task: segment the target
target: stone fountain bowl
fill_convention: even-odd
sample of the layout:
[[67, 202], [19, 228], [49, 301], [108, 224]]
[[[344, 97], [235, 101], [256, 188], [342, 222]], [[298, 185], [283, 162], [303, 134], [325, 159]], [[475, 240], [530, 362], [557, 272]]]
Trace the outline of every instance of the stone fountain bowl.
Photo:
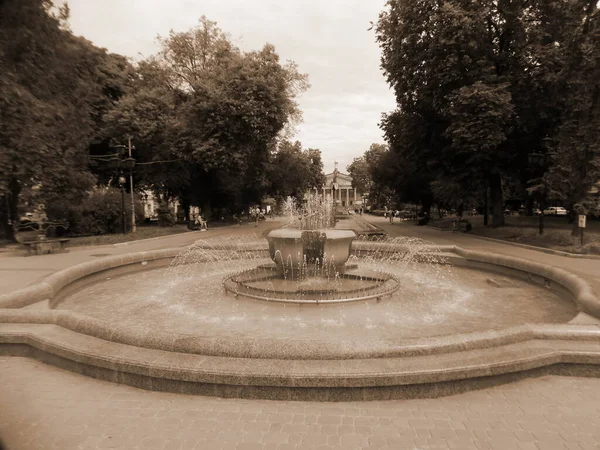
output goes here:
[[309, 230], [287, 229], [278, 229], [270, 232], [267, 236], [270, 257], [275, 263], [281, 274], [291, 273], [306, 262], [309, 267], [316, 264], [325, 265], [339, 273], [343, 273], [345, 264], [349, 257], [352, 241], [357, 237], [353, 230], [339, 230], [327, 229]]

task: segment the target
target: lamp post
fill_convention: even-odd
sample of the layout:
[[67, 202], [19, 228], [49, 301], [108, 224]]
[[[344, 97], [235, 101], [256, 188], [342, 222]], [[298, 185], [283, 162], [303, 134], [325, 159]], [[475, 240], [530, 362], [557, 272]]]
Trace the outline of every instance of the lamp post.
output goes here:
[[126, 160], [126, 167], [129, 167], [130, 188], [131, 200], [131, 223], [132, 229], [131, 227], [132, 232], [136, 232], [135, 211], [134, 193], [133, 186], [133, 169], [135, 165], [135, 159], [132, 158], [132, 150], [136, 147], [132, 147], [131, 138], [132, 137], [128, 137], [128, 157]]
[[[124, 170], [129, 171], [130, 179], [131, 202], [132, 210], [131, 219], [132, 231], [136, 231], [135, 224], [135, 216], [134, 201], [132, 170], [135, 166], [135, 159], [131, 157], [131, 151], [133, 147], [131, 145], [131, 141], [129, 138], [129, 146], [119, 145], [111, 148], [119, 150], [121, 157], [114, 157], [108, 160], [109, 166], [115, 170], [119, 176], [118, 180], [121, 191], [121, 205], [122, 225], [123, 233], [127, 234], [126, 223], [125, 198], [125, 185], [127, 180], [124, 175]], [[122, 154], [127, 147], [129, 151], [129, 157], [121, 159], [123, 155]]]
[[125, 198], [125, 191], [124, 186], [126, 182], [126, 178], [123, 175], [119, 176], [119, 183], [121, 190], [121, 208], [122, 224], [122, 228], [123, 234], [127, 234], [126, 223]]

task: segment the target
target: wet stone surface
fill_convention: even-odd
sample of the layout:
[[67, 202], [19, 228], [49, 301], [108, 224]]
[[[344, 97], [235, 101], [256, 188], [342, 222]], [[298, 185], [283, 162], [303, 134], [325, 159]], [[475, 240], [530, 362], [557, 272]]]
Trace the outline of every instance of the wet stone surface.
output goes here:
[[597, 449], [600, 441], [600, 380], [592, 378], [546, 376], [495, 387], [436, 399], [328, 403], [227, 399], [146, 391], [130, 387], [97, 380], [65, 371], [30, 359], [14, 357], [0, 357], [0, 439], [8, 450], [39, 449], [73, 450], [112, 449], [225, 450], [389, 449], [540, 450], [568, 449], [575, 450]]
[[[573, 303], [546, 289], [515, 279], [500, 289], [489, 283], [490, 273], [456, 267], [400, 262], [380, 264], [358, 258], [353, 260], [361, 269], [391, 273], [400, 283], [400, 290], [378, 302], [373, 301], [326, 305], [293, 305], [269, 302], [227, 295], [221, 283], [230, 274], [269, 263], [267, 257], [192, 264], [173, 268], [152, 270], [105, 280], [87, 287], [65, 299], [57, 308], [75, 311], [116, 324], [216, 338], [284, 339], [336, 341], [361, 339], [367, 341], [395, 340], [488, 330], [529, 323], [564, 323], [574, 317], [577, 311]], [[274, 289], [273, 283], [265, 280], [265, 289]]]

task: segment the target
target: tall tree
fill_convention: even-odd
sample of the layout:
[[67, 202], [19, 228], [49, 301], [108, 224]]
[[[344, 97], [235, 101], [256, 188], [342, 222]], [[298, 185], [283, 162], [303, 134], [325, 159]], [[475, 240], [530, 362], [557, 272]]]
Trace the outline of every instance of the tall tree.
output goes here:
[[311, 149], [303, 150], [300, 142], [296, 141], [293, 143], [287, 140], [281, 140], [278, 145], [276, 151], [272, 154], [269, 167], [268, 176], [270, 183], [269, 193], [277, 199], [284, 199], [289, 196], [299, 199], [303, 198], [304, 194], [314, 187], [320, 188], [325, 182], [321, 152], [317, 149]]
[[394, 189], [396, 185], [395, 177], [398, 172], [390, 165], [395, 165], [395, 161], [392, 160], [388, 145], [373, 143], [367, 151], [360, 157], [354, 159], [347, 169], [352, 178], [352, 182], [353, 188], [360, 192], [369, 194], [369, 198], [372, 205], [379, 205], [386, 204], [389, 198], [394, 197]]
[[[196, 27], [186, 32], [171, 32], [168, 37], [160, 38], [161, 51], [139, 66], [141, 71], [153, 70], [154, 74], [141, 74], [141, 82], [155, 75], [156, 86], [141, 89], [123, 99], [123, 110], [132, 113], [113, 116], [123, 133], [131, 135], [137, 140], [148, 141], [147, 160], [173, 159], [182, 161], [183, 165], [174, 164], [169, 166], [170, 173], [156, 179], [156, 186], [178, 196], [184, 204], [195, 203], [207, 208], [227, 208], [232, 211], [242, 209], [251, 202], [260, 200], [268, 187], [267, 173], [270, 151], [276, 138], [289, 125], [300, 119], [301, 115], [295, 97], [308, 87], [307, 76], [299, 73], [294, 63], [281, 64], [274, 47], [268, 43], [259, 51], [243, 52], [233, 45], [226, 34], [204, 16]], [[141, 127], [138, 112], [145, 109], [145, 105], [150, 105], [150, 112], [143, 119], [146, 123]]]
[[506, 175], [523, 179], [531, 175], [527, 170], [527, 154], [542, 148], [542, 140], [557, 133], [563, 119], [565, 78], [562, 73], [571, 65], [562, 55], [571, 44], [573, 27], [584, 26], [587, 10], [593, 15], [597, 5], [587, 0], [562, 1], [490, 0], [475, 2], [467, 0], [447, 0], [436, 2], [420, 0], [390, 0], [378, 23], [377, 32], [382, 51], [382, 67], [389, 83], [395, 88], [398, 110], [384, 118], [382, 125], [393, 151], [422, 169], [430, 171], [433, 179], [450, 179], [462, 184], [464, 179], [487, 183], [493, 206], [493, 225], [503, 225], [502, 179]]
[[60, 195], [74, 202], [78, 201], [94, 183], [94, 178], [88, 171], [87, 149], [91, 138], [98, 134], [100, 110], [108, 106], [110, 91], [108, 61], [123, 63], [123, 58], [113, 57], [84, 39], [73, 36], [67, 27], [68, 8], [54, 8], [50, 0], [6, 0], [0, 3], [0, 127], [0, 233], [10, 239], [14, 239], [14, 229], [19, 220], [18, 201], [22, 188], [37, 186], [45, 197]]
[[[569, 38], [567, 44], [554, 49], [555, 60], [564, 61], [557, 75], [562, 84], [558, 86], [565, 98], [552, 150], [555, 154], [554, 163], [538, 188], [548, 191], [550, 195], [563, 201], [573, 218], [575, 214], [600, 213], [600, 204], [591, 194], [592, 187], [600, 180], [600, 15], [597, 2], [589, 0], [578, 5], [579, 9], [575, 15], [579, 20], [573, 21], [563, 28], [563, 33]], [[575, 222], [573, 232], [578, 232]]]

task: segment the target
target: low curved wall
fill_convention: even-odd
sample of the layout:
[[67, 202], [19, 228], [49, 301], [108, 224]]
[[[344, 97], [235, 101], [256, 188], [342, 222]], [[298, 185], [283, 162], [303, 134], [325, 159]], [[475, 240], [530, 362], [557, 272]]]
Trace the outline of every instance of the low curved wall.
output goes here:
[[[70, 290], [109, 275], [168, 265], [181, 249], [169, 249], [106, 258], [79, 265], [53, 274], [41, 283], [0, 297], [0, 354], [31, 357], [84, 375], [152, 390], [226, 397], [332, 401], [367, 400], [449, 395], [462, 391], [547, 373], [566, 375], [600, 376], [600, 328], [596, 325], [548, 324], [527, 325], [475, 333], [419, 338], [397, 342], [340, 341], [323, 344], [316, 340], [308, 351], [306, 341], [201, 338], [197, 336], [120, 326], [71, 311], [24, 307], [43, 300], [58, 302]], [[567, 271], [522, 259], [445, 246], [423, 255], [423, 259], [510, 274], [553, 288], [560, 286], [567, 290], [582, 310], [600, 318], [600, 303], [593, 290], [586, 281]], [[354, 251], [363, 253], [413, 253], [414, 249], [401, 244], [357, 242]], [[264, 247], [257, 246], [245, 251], [266, 252]]]
[[[489, 253], [467, 250], [454, 246], [431, 247], [440, 262], [447, 262], [458, 265], [469, 265], [469, 262], [486, 264], [487, 268], [493, 270], [494, 266], [511, 269], [528, 274], [534, 274], [561, 286], [571, 293], [578, 306], [584, 311], [595, 317], [600, 318], [600, 301], [589, 283], [578, 276], [563, 269], [520, 258]], [[94, 274], [119, 267], [141, 264], [162, 259], [171, 259], [181, 253], [181, 249], [175, 248], [108, 257], [74, 266], [57, 272], [49, 276], [40, 283], [8, 294], [0, 295], [0, 308], [21, 308], [45, 300], [53, 299], [65, 288], [73, 282]], [[407, 245], [399, 244], [387, 244], [378, 242], [358, 241], [353, 243], [353, 250], [360, 252], [374, 252], [385, 249], [389, 253], [413, 251]], [[468, 264], [461, 264], [460, 260], [447, 256], [454, 253], [465, 260]], [[265, 249], [256, 248], [248, 251], [264, 251]]]
[[[467, 260], [468, 262], [483, 263], [490, 268], [498, 267], [511, 269], [517, 271], [527, 274], [530, 281], [534, 281], [530, 275], [536, 275], [547, 281], [555, 283], [567, 290], [572, 296], [578, 307], [583, 311], [597, 318], [600, 318], [600, 302], [593, 288], [589, 283], [578, 276], [563, 269], [520, 258], [463, 249], [459, 247], [454, 247], [453, 252]], [[547, 287], [551, 287], [548, 283], [544, 283]]]
[[182, 251], [180, 248], [169, 249], [135, 253], [108, 257], [70, 267], [66, 269], [53, 273], [38, 284], [6, 294], [0, 296], [0, 308], [20, 308], [45, 300], [49, 300], [53, 298], [63, 289], [70, 284], [87, 276], [111, 269], [124, 266], [142, 263], [159, 259], [173, 258]]
[[[123, 344], [176, 352], [245, 358], [299, 359], [333, 359], [394, 357], [441, 353], [445, 353], [463, 348], [483, 348], [537, 338], [541, 327], [523, 326], [497, 331], [449, 336], [441, 338], [422, 338], [400, 344], [393, 342], [365, 342], [362, 346], [354, 342], [339, 342], [325, 346], [316, 345], [307, 352], [306, 343], [287, 339], [284, 344], [276, 340], [231, 339], [226, 340], [118, 326], [104, 321], [70, 311], [60, 310], [18, 309], [43, 300], [56, 301], [67, 291], [89, 278], [121, 268], [131, 270], [140, 269], [136, 265], [160, 262], [165, 264], [180, 253], [181, 249], [169, 249], [104, 258], [75, 266], [51, 275], [41, 283], [0, 297], [0, 323], [20, 323], [53, 324], [75, 332]], [[435, 247], [439, 261], [488, 270], [502, 271], [507, 270], [522, 273], [522, 277], [539, 283], [548, 280], [567, 289], [580, 309], [600, 318], [600, 303], [592, 288], [585, 280], [564, 270], [522, 259], [467, 250], [452, 246]], [[355, 242], [355, 251], [368, 252], [383, 249], [392, 252], [405, 252], [412, 249], [400, 244], [386, 245], [382, 243], [364, 242]], [[265, 251], [257, 248], [252, 251]]]

